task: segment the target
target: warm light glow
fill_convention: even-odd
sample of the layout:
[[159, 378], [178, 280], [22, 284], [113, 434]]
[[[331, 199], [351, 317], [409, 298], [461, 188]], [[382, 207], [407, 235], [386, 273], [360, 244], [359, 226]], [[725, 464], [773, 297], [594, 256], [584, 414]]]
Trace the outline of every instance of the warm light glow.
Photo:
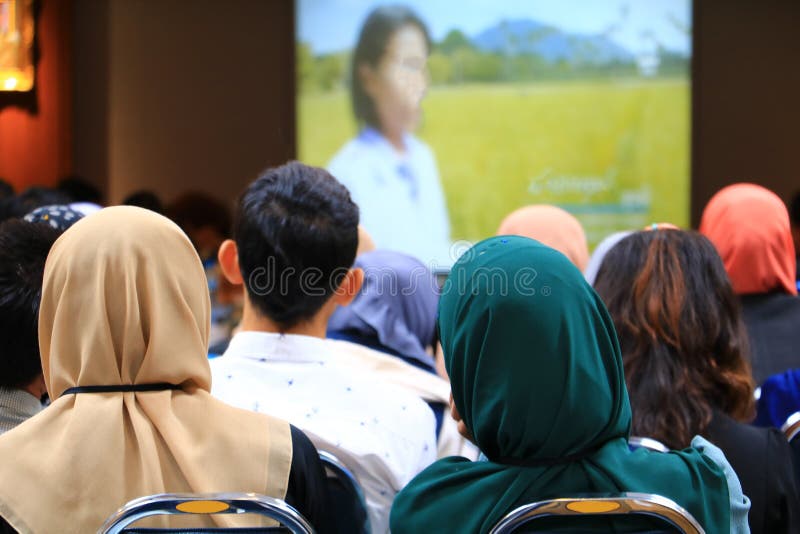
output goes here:
[[33, 4], [34, 0], [0, 0], [0, 91], [14, 91], [25, 92], [33, 89], [35, 75], [33, 61], [34, 29]]

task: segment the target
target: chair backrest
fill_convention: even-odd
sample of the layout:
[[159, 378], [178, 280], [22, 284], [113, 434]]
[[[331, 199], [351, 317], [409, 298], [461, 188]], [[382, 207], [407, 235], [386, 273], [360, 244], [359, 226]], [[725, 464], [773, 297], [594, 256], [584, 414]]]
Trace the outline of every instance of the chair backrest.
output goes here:
[[669, 448], [661, 442], [651, 438], [636, 436], [631, 436], [628, 441], [629, 445], [632, 449], [643, 448], [659, 452], [669, 452]]
[[657, 518], [683, 534], [704, 534], [704, 530], [688, 512], [673, 501], [662, 496], [640, 493], [628, 492], [615, 494], [585, 494], [541, 501], [528, 504], [514, 510], [508, 514], [493, 527], [489, 534], [509, 534], [523, 525], [541, 518], [557, 516], [563, 517], [610, 516], [641, 515]]
[[781, 430], [786, 436], [788, 441], [791, 442], [798, 438], [800, 435], [800, 412], [796, 412], [790, 415], [782, 426]]
[[[166, 493], [137, 498], [129, 502], [108, 518], [98, 532], [104, 534], [119, 534], [133, 523], [146, 517], [157, 515], [190, 515], [235, 514], [249, 513], [261, 515], [276, 520], [292, 534], [314, 534], [314, 529], [302, 515], [284, 501], [266, 496], [252, 493], [173, 494]], [[197, 528], [191, 532], [235, 532], [236, 529], [215, 528], [211, 529]], [[146, 529], [150, 532], [171, 532], [171, 529]], [[174, 531], [182, 531], [185, 529], [174, 529]]]
[[334, 481], [337, 487], [329, 487], [334, 508], [338, 514], [336, 518], [339, 523], [339, 532], [351, 532], [355, 534], [369, 534], [370, 526], [365, 497], [361, 485], [347, 466], [334, 455], [326, 451], [319, 450], [319, 456], [329, 479]]

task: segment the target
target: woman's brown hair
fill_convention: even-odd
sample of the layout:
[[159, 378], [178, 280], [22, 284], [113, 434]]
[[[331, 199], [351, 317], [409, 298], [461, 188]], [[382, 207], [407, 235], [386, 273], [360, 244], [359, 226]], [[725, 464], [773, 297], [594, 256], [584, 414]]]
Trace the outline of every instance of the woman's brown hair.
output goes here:
[[719, 256], [709, 240], [696, 232], [675, 230], [657, 230], [633, 233], [610, 250], [598, 273], [595, 288], [608, 307], [617, 330], [623, 355], [625, 375], [633, 411], [632, 434], [656, 439], [673, 448], [687, 447], [694, 436], [705, 432], [715, 409], [742, 421], [748, 421], [754, 413], [753, 382], [749, 362], [747, 335], [742, 322], [740, 306]]

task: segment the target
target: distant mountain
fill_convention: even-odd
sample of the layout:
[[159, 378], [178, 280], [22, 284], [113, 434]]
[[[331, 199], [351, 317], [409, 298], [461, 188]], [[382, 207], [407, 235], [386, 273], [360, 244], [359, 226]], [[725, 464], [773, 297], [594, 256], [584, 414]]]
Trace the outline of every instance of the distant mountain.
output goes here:
[[481, 51], [513, 55], [534, 53], [551, 62], [562, 60], [598, 64], [608, 63], [615, 60], [628, 62], [635, 59], [633, 54], [607, 37], [564, 32], [557, 28], [529, 19], [503, 21], [477, 34], [470, 42]]

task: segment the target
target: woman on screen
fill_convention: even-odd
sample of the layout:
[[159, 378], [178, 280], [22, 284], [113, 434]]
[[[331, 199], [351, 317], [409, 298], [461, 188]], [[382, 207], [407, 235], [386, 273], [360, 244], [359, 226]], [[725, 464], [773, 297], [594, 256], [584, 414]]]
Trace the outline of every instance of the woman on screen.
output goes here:
[[361, 211], [361, 223], [373, 237], [378, 248], [395, 250], [413, 255], [425, 262], [446, 260], [449, 243], [449, 220], [434, 156], [429, 147], [411, 133], [418, 123], [421, 101], [429, 84], [426, 67], [431, 41], [426, 26], [414, 12], [404, 6], [383, 6], [371, 11], [362, 28], [353, 55], [351, 70], [351, 99], [354, 114], [360, 129], [359, 134], [343, 146], [329, 164], [329, 171], [346, 185]]

